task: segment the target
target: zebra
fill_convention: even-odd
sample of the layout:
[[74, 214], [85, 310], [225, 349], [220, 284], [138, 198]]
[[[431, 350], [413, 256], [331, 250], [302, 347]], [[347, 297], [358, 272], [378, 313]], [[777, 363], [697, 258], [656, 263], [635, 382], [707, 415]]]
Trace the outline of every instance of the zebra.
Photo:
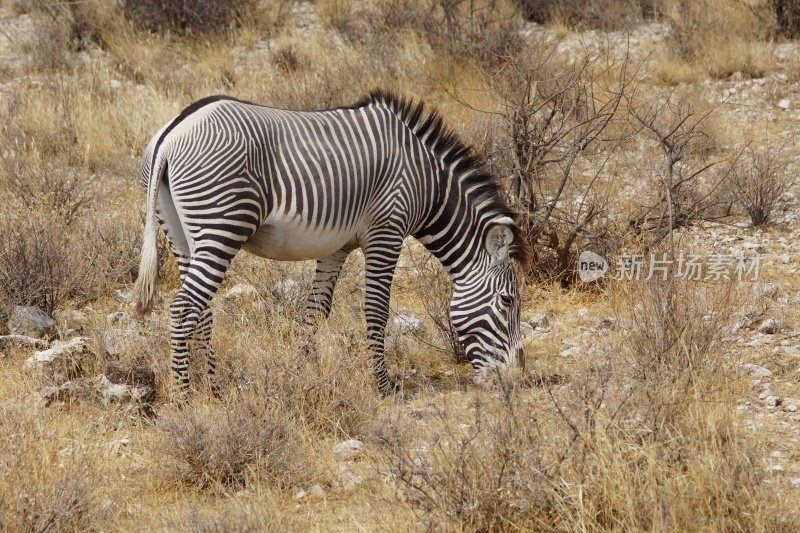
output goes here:
[[163, 229], [169, 248], [176, 258], [181, 284], [169, 307], [171, 364], [176, 384], [183, 393], [189, 390], [189, 345], [192, 340], [205, 351], [211, 385], [217, 393], [216, 360], [211, 344], [212, 314], [210, 305], [234, 256], [242, 249], [262, 257], [287, 261], [316, 259], [316, 272], [306, 307], [307, 325], [329, 316], [335, 284], [349, 252], [361, 247], [365, 263], [365, 313], [368, 343], [379, 391], [384, 396], [401, 391], [387, 373], [384, 354], [384, 335], [389, 313], [390, 289], [403, 242], [412, 235], [442, 263], [452, 283], [450, 321], [474, 369], [473, 379], [481, 384], [491, 369], [524, 364], [520, 326], [520, 297], [512, 259], [525, 267], [530, 261], [530, 249], [495, 177], [489, 174], [472, 148], [446, 127], [439, 114], [417, 101], [385, 91], [374, 91], [354, 105], [319, 111], [298, 111], [266, 107], [227, 96], [209, 96], [188, 106], [151, 139], [142, 158], [141, 179], [147, 194], [145, 227], [138, 276], [134, 287], [135, 309], [140, 318], [152, 312], [158, 281], [157, 224]]

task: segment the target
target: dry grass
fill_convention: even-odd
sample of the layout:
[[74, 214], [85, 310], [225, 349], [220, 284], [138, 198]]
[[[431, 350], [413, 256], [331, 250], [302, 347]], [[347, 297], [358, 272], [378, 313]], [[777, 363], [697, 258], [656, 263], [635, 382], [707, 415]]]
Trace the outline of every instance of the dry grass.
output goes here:
[[[163, 299], [149, 323], [137, 325], [143, 340], [122, 347], [119, 360], [146, 363], [157, 372], [156, 417], [79, 403], [43, 407], [39, 392], [45, 383], [20, 368], [31, 350], [11, 348], [0, 355], [0, 530], [30, 531], [137, 530], [243, 531], [262, 530], [625, 530], [791, 531], [800, 527], [793, 494], [764, 474], [765, 438], [740, 426], [735, 404], [747, 392], [731, 356], [728, 318], [740, 313], [731, 302], [747, 299], [717, 286], [612, 284], [564, 290], [553, 280], [532, 279], [523, 288], [523, 319], [542, 309], [551, 313], [552, 334], [527, 341], [529, 374], [487, 391], [475, 389], [446, 324], [447, 279], [425, 254], [411, 245], [403, 254], [391, 305], [393, 313], [409, 311], [424, 319], [424, 329], [388, 343], [390, 372], [403, 378], [407, 401], [403, 406], [377, 397], [363, 330], [363, 257], [353, 253], [340, 278], [331, 319], [308, 332], [301, 319], [312, 264], [280, 265], [243, 254], [235, 259], [222, 292], [240, 282], [255, 286], [255, 296], [215, 299], [215, 339], [224, 397], [212, 398], [203, 380], [203, 357], [192, 360], [195, 393], [183, 407], [174, 406], [170, 384], [167, 303], [178, 286], [174, 262], [166, 259], [161, 268]], [[499, 117], [466, 107], [450, 96], [455, 90], [476, 109], [503, 111], [491, 91], [491, 76], [509, 66], [508, 60], [540, 49], [517, 34], [524, 17], [512, 1], [270, 2], [208, 35], [143, 32], [126, 21], [122, 5], [94, 0], [67, 7], [49, 1], [19, 1], [2, 13], [27, 13], [33, 18], [31, 35], [8, 45], [25, 59], [2, 68], [0, 198], [0, 318], [12, 303], [36, 303], [62, 316], [78, 308], [88, 317], [81, 331], [92, 338], [93, 355], [81, 371], [92, 376], [107, 364], [102, 334], [113, 328], [107, 313], [129, 310], [118, 292], [128, 289], [137, 272], [143, 206], [138, 157], [149, 136], [193, 99], [222, 92], [281, 107], [318, 108], [352, 102], [377, 85], [427, 100], [464, 137], [476, 143], [499, 174], [509, 171]], [[674, 30], [660, 77], [667, 82], [726, 76], [737, 70], [751, 77], [772, 69], [764, 33], [737, 2], [715, 0], [713, 9], [677, 2], [665, 12]], [[607, 168], [591, 152], [577, 164], [569, 186], [579, 190], [600, 171], [611, 178], [600, 187], [617, 247], [641, 245], [627, 233], [627, 218], [646, 194], [623, 194], [655, 173], [660, 153], [622, 120], [613, 125]], [[353, 489], [343, 489], [341, 466], [331, 447], [348, 437], [364, 440], [366, 452], [349, 466], [365, 479]], [[561, 342], [592, 334], [577, 356], [560, 357]], [[550, 84], [572, 66], [559, 55], [545, 69]], [[317, 483], [326, 495], [295, 500], [294, 494]], [[698, 158], [730, 156], [718, 145], [703, 147]], [[273, 287], [294, 280], [300, 291], [283, 297]], [[592, 333], [602, 317], [612, 317], [606, 336]], [[718, 29], [706, 13], [724, 13], [729, 25]], [[109, 441], [129, 437], [128, 445], [111, 452]]]
[[771, 2], [760, 0], [740, 2], [733, 0], [715, 0], [711, 2], [700, 2], [693, 0], [676, 0], [666, 3], [665, 16], [671, 30], [665, 46], [656, 61], [655, 73], [658, 78], [669, 84], [691, 81], [706, 75], [719, 79], [725, 79], [738, 72], [747, 78], [759, 78], [775, 69], [775, 62], [769, 40], [771, 29]]

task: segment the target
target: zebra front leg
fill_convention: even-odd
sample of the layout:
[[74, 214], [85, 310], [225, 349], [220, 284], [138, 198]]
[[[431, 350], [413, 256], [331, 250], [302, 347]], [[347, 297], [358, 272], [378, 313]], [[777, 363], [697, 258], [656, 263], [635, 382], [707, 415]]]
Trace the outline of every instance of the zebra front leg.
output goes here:
[[368, 245], [364, 247], [365, 261], [365, 315], [367, 326], [367, 338], [373, 357], [373, 365], [379, 391], [384, 397], [393, 394], [401, 394], [399, 386], [389, 377], [386, 367], [384, 345], [385, 330], [388, 320], [391, 286], [395, 269], [402, 244], [402, 237], [384, 234], [370, 237]]

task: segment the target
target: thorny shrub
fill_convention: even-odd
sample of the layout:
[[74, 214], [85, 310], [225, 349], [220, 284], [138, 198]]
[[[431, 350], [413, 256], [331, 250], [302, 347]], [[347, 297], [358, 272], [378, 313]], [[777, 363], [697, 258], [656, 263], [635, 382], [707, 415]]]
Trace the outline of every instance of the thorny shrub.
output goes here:
[[413, 420], [400, 419], [385, 427], [379, 438], [389, 452], [385, 472], [397, 480], [400, 492], [424, 522], [462, 530], [542, 530], [546, 531], [692, 529], [700, 518], [712, 530], [790, 529], [799, 525], [797, 513], [773, 513], [781, 505], [780, 498], [766, 483], [756, 453], [734, 421], [735, 384], [726, 380], [719, 344], [730, 299], [695, 286], [661, 282], [635, 290], [631, 301], [642, 305], [618, 331], [631, 331], [621, 342], [609, 341], [604, 359], [580, 362], [567, 383], [558, 386], [543, 378], [543, 390], [523, 389], [501, 380], [502, 393], [492, 399], [477, 393], [470, 403], [468, 420], [440, 408], [423, 434]]
[[249, 12], [255, 8], [256, 4], [255, 0], [229, 0], [222, 2], [211, 0], [124, 0], [124, 15], [126, 19], [140, 28], [157, 32], [164, 32], [168, 30], [180, 34], [208, 34], [221, 33], [227, 30]]
[[744, 162], [735, 169], [732, 184], [732, 193], [735, 201], [748, 215], [754, 226], [761, 226], [767, 224], [781, 197], [788, 188], [788, 183], [785, 173], [785, 162], [776, 152], [757, 153], [751, 149], [746, 157]]
[[181, 409], [164, 413], [157, 422], [158, 436], [153, 443], [152, 451], [161, 474], [167, 482], [199, 488], [221, 490], [244, 487], [256, 476], [261, 480], [267, 480], [277, 488], [301, 485], [310, 479], [315, 467], [310, 457], [304, 454], [290, 415], [272, 398], [256, 394], [248, 394], [231, 401], [210, 405], [186, 405]]
[[609, 30], [629, 28], [641, 20], [655, 17], [660, 13], [662, 1], [656, 0], [541, 0], [515, 0], [524, 16], [528, 20], [542, 24], [556, 21], [572, 26]]

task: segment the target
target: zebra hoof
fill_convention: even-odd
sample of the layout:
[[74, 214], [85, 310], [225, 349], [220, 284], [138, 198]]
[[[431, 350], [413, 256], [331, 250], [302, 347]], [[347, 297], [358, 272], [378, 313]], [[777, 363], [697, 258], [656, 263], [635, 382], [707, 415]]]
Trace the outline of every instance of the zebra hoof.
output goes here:
[[382, 387], [380, 391], [382, 398], [392, 397], [395, 399], [396, 403], [400, 404], [404, 403], [404, 393], [401, 384], [390, 382], [386, 387]]

